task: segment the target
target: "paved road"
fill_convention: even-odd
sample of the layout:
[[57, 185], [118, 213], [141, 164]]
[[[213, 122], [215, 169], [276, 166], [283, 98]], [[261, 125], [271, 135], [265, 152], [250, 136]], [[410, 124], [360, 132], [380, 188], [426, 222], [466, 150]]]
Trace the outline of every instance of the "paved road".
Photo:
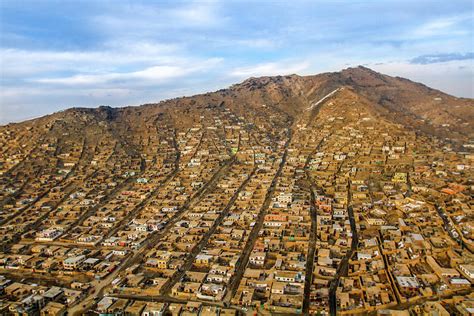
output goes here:
[[313, 270], [315, 254], [316, 249], [317, 229], [317, 211], [315, 207], [316, 195], [317, 189], [308, 172], [306, 171], [307, 178], [310, 183], [311, 196], [310, 200], [311, 202], [310, 209], [311, 223], [311, 227], [308, 253], [306, 262], [305, 283], [304, 291], [303, 310], [303, 314], [308, 314], [310, 305], [310, 294], [313, 276]]
[[176, 222], [178, 222], [190, 207], [199, 201], [205, 194], [208, 191], [215, 186], [216, 182], [225, 174], [227, 170], [235, 161], [235, 156], [225, 162], [215, 173], [211, 179], [181, 208], [181, 210], [174, 214], [163, 230], [154, 233], [150, 235], [138, 250], [134, 250], [122, 263], [120, 267], [114, 271], [105, 279], [101, 282], [97, 282], [93, 283], [94, 293], [90, 293], [79, 303], [68, 309], [68, 313], [71, 315], [80, 315], [85, 311], [89, 310], [95, 303], [96, 299], [101, 297], [106, 286], [110, 285], [113, 280], [119, 276], [121, 272], [122, 272], [134, 264], [141, 262], [144, 256], [148, 250], [160, 241], [163, 237], [167, 235]]
[[257, 170], [255, 166], [254, 168], [247, 178], [242, 183], [214, 222], [210, 229], [209, 229], [187, 257], [186, 261], [178, 272], [173, 276], [171, 280], [164, 285], [160, 292], [167, 295], [172, 288], [183, 276], [186, 272], [191, 269], [194, 261], [196, 257], [208, 243], [209, 239], [215, 232], [219, 226], [228, 214], [232, 206], [235, 202], [243, 188], [245, 187]]
[[246, 244], [243, 250], [236, 268], [234, 275], [230, 280], [228, 290], [224, 298], [224, 302], [229, 302], [235, 294], [237, 290], [244, 273], [251, 253], [258, 236], [258, 234], [262, 227], [265, 214], [271, 202], [277, 182], [277, 180], [280, 176], [287, 159], [288, 147], [291, 141], [292, 135], [290, 129], [289, 137], [285, 145], [285, 151], [283, 155], [278, 169], [266, 194], [265, 198], [254, 225], [250, 233]]
[[[337, 312], [337, 300], [336, 293], [339, 282], [341, 276], [347, 276], [348, 272], [348, 263], [350, 259], [354, 253], [357, 249], [358, 245], [358, 233], [356, 227], [352, 205], [348, 207], [348, 212], [351, 229], [352, 235], [352, 239], [351, 248], [346, 254], [338, 267], [335, 278], [330, 282], [329, 297], [330, 315], [336, 316]], [[350, 184], [349, 182], [348, 197], [348, 204], [351, 204], [351, 199]]]
[[311, 224], [310, 239], [307, 260], [306, 264], [305, 281], [304, 295], [303, 306], [303, 313], [308, 315], [310, 304], [310, 297], [311, 287], [313, 279], [313, 270], [316, 247], [316, 243], [317, 237], [316, 233], [317, 231], [317, 211], [315, 207], [316, 196], [320, 193], [321, 189], [317, 186], [310, 174], [308, 167], [312, 157], [320, 148], [324, 141], [324, 137], [318, 144], [315, 148], [308, 156], [305, 163], [304, 170], [308, 181], [310, 185], [311, 217]]

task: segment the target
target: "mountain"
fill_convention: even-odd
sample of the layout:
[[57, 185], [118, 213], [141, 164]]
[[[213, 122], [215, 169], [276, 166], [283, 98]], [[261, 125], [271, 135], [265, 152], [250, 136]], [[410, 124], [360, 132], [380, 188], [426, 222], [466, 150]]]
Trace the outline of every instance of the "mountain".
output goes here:
[[[165, 117], [178, 126], [185, 126], [196, 122], [195, 116], [205, 109], [229, 107], [241, 115], [250, 117], [254, 115], [258, 117], [267, 113], [281, 113], [288, 118], [299, 118], [307, 107], [330, 92], [340, 88], [345, 88], [347, 92], [373, 107], [378, 114], [389, 120], [400, 124], [409, 129], [413, 129], [430, 135], [449, 138], [456, 142], [466, 140], [473, 136], [474, 100], [454, 97], [410, 80], [381, 74], [365, 67], [360, 66], [332, 73], [326, 73], [310, 76], [300, 76], [296, 75], [250, 78], [239, 84], [215, 92], [163, 101], [155, 104], [148, 104], [136, 107], [112, 108], [104, 106], [95, 109], [83, 108], [74, 108], [21, 123], [13, 123], [0, 127], [2, 131], [28, 128], [31, 134], [28, 138], [33, 139], [47, 132], [54, 124], [80, 131], [100, 122], [112, 128], [121, 129], [119, 125], [126, 130]], [[334, 94], [333, 99], [343, 98], [344, 94]], [[265, 104], [269, 107], [262, 109], [261, 104]]]
[[[425, 297], [428, 301], [469, 294], [470, 282], [460, 277], [471, 271], [474, 246], [473, 214], [474, 100], [457, 98], [406, 79], [383, 75], [362, 66], [313, 76], [295, 75], [251, 78], [223, 90], [133, 107], [73, 108], [36, 119], [0, 127], [0, 241], [1, 272], [14, 282], [5, 292], [17, 291], [19, 283], [26, 297], [7, 296], [13, 305], [28, 302], [29, 288], [56, 286], [55, 293], [76, 284], [78, 301], [67, 307], [70, 315], [82, 315], [90, 311], [113, 312], [152, 300], [185, 304], [192, 301], [240, 310], [251, 313], [254, 307], [279, 314], [309, 314], [364, 313], [397, 305], [401, 308], [418, 308], [416, 297]], [[114, 308], [101, 310], [108, 301]]]
[[[330, 109], [329, 104], [335, 105], [330, 114], [334, 116], [343, 116], [350, 120], [357, 118], [353, 115], [361, 112], [368, 113], [376, 120], [396, 124], [400, 129], [435, 138], [458, 149], [474, 137], [474, 100], [454, 97], [403, 78], [387, 76], [360, 66], [336, 72], [307, 76], [295, 75], [251, 78], [223, 90], [187, 97], [183, 97], [135, 107], [114, 108], [103, 106], [96, 108], [73, 108], [28, 121], [0, 126], [1, 140], [4, 158], [8, 156], [10, 161], [2, 163], [3, 172], [8, 175], [17, 171], [22, 172], [21, 165], [11, 161], [25, 163], [35, 151], [40, 151], [39, 143], [84, 143], [92, 149], [104, 142], [115, 144], [124, 156], [129, 156], [140, 161], [143, 150], [143, 137], [149, 137], [157, 129], [172, 129], [179, 131], [201, 124], [213, 114], [227, 110], [244, 119], [248, 124], [257, 125], [268, 124], [267, 134], [281, 134], [281, 128], [299, 123], [310, 124], [320, 124], [329, 118], [329, 113], [320, 113], [322, 109]], [[18, 159], [10, 159], [13, 153]], [[48, 160], [36, 162], [41, 165]]]

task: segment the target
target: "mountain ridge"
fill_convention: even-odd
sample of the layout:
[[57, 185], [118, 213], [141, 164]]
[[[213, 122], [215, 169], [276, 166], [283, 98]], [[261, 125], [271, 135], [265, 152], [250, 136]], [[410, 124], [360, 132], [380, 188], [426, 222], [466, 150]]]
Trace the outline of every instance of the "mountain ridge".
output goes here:
[[69, 116], [89, 116], [92, 121], [120, 122], [129, 119], [136, 120], [140, 116], [152, 121], [158, 116], [181, 109], [184, 115], [204, 107], [233, 106], [242, 116], [246, 110], [255, 111], [262, 104], [267, 104], [275, 110], [289, 117], [296, 118], [312, 103], [338, 88], [345, 87], [364, 97], [380, 107], [380, 112], [394, 122], [441, 138], [468, 139], [474, 135], [472, 123], [474, 119], [474, 99], [458, 98], [409, 79], [385, 75], [363, 66], [347, 68], [337, 72], [327, 72], [314, 75], [301, 76], [294, 74], [288, 75], [251, 77], [241, 82], [216, 91], [164, 100], [157, 103], [148, 103], [137, 106], [128, 106], [120, 107], [100, 106], [95, 108], [81, 107], [74, 107], [37, 118], [16, 123], [9, 123], [1, 127], [2, 129], [38, 123], [43, 124], [50, 120], [65, 119]]
[[[96, 287], [95, 292], [83, 292], [85, 298], [69, 310], [92, 310], [96, 299], [130, 286], [127, 280], [117, 288], [114, 280], [138, 275], [141, 281], [149, 271], [148, 261], [161, 253], [174, 253], [178, 269], [167, 265], [168, 272], [161, 274], [160, 297], [167, 299], [194, 282], [188, 279], [188, 272], [212, 273], [198, 262], [200, 254], [215, 254], [215, 263], [232, 271], [220, 300], [240, 309], [243, 291], [253, 291], [253, 284], [247, 283], [246, 273], [256, 271], [255, 253], [269, 254], [258, 266], [274, 283], [273, 275], [290, 271], [302, 276], [297, 295], [291, 295], [292, 305], [280, 306], [280, 290], [267, 298], [252, 295], [251, 300], [271, 311], [278, 309], [286, 314], [325, 310], [332, 315], [346, 307], [337, 298], [352, 291], [352, 286], [339, 286], [349, 280], [378, 280], [388, 301], [399, 304], [401, 298], [422, 295], [432, 284], [420, 289], [420, 293], [398, 291], [399, 257], [408, 265], [416, 258], [427, 264], [437, 255], [443, 263], [446, 246], [455, 250], [460, 258], [474, 249], [472, 226], [472, 163], [474, 156], [473, 127], [473, 100], [461, 100], [410, 81], [381, 74], [359, 66], [338, 72], [303, 77], [297, 75], [251, 78], [226, 89], [134, 107], [73, 108], [26, 122], [0, 127], [0, 238], [5, 258], [16, 264], [19, 252], [39, 259], [43, 270], [43, 254], [33, 251], [33, 247], [60, 244], [76, 255], [109, 262], [110, 245], [129, 253], [99, 285], [90, 267], [75, 269], [73, 274]], [[133, 285], [133, 299], [149, 299], [149, 281]], [[48, 277], [69, 270], [60, 262]], [[426, 249], [412, 236], [424, 233]], [[58, 278], [56, 285], [70, 287], [70, 281]], [[362, 270], [368, 257], [378, 264]], [[397, 242], [410, 242], [395, 252]], [[414, 276], [427, 270], [413, 269]], [[415, 257], [406, 257], [411, 248]], [[279, 264], [277, 258], [290, 258]], [[203, 280], [201, 288], [210, 284]], [[325, 296], [317, 296], [325, 288]], [[372, 299], [370, 306], [378, 306]]]
[[[353, 71], [360, 71], [377, 75], [381, 78], [388, 77], [399, 80], [408, 82], [417, 85], [430, 91], [442, 94], [460, 100], [474, 100], [471, 98], [453, 96], [440, 90], [432, 88], [420, 82], [418, 82], [399, 76], [391, 76], [379, 73], [365, 66], [360, 65], [358, 66], [345, 68], [340, 71], [331, 72], [327, 72], [311, 75], [302, 75], [294, 74], [269, 76], [249, 77], [241, 82], [230, 85], [229, 87], [188, 96], [182, 96], [161, 100], [157, 102], [151, 102], [138, 105], [111, 106], [105, 105], [101, 105], [90, 107], [75, 106], [62, 110], [54, 112], [37, 117], [17, 122], [11, 122], [1, 125], [2, 126], [12, 125], [39, 119], [48, 116], [53, 115], [67, 111], [80, 110], [78, 111], [97, 110], [103, 108], [118, 109], [135, 108], [139, 107], [160, 105], [178, 100], [197, 97], [234, 89], [257, 82], [265, 81], [270, 82], [281, 81], [284, 77], [285, 79], [292, 78], [304, 79], [325, 76], [329, 76], [347, 74], [353, 73]], [[349, 84], [348, 80], [344, 81], [340, 81], [341, 84]]]

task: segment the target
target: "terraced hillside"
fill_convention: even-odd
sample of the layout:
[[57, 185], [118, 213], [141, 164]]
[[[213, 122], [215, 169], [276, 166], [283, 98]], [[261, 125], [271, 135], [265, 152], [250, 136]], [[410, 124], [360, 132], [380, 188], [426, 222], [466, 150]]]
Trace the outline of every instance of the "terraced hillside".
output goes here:
[[387, 76], [359, 66], [338, 72], [303, 77], [298, 75], [252, 78], [224, 90], [134, 107], [119, 108], [101, 107], [94, 109], [74, 108], [32, 120], [0, 127], [0, 313], [37, 313], [46, 308], [78, 315], [85, 312], [138, 314], [156, 311], [177, 313], [228, 314], [251, 312], [290, 314], [360, 314], [386, 309], [420, 311], [430, 307], [436, 298], [449, 313], [474, 305], [470, 286], [474, 280], [474, 219], [473, 214], [474, 100], [457, 98], [406, 79]]

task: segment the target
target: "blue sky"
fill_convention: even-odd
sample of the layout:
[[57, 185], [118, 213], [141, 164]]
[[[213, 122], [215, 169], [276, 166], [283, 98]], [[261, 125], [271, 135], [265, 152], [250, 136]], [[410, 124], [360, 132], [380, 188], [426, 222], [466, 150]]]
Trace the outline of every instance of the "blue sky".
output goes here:
[[74, 106], [93, 106], [104, 105], [117, 106], [134, 105], [219, 89], [252, 76], [298, 73], [302, 75], [339, 70], [351, 66], [364, 65], [381, 72], [413, 79], [457, 96], [474, 97], [474, 1], [425, 1], [343, 0], [311, 1], [239, 1], [235, 0], [207, 1], [81, 1], [77, 0], [46, 1], [0, 0], [0, 124], [31, 118]]

